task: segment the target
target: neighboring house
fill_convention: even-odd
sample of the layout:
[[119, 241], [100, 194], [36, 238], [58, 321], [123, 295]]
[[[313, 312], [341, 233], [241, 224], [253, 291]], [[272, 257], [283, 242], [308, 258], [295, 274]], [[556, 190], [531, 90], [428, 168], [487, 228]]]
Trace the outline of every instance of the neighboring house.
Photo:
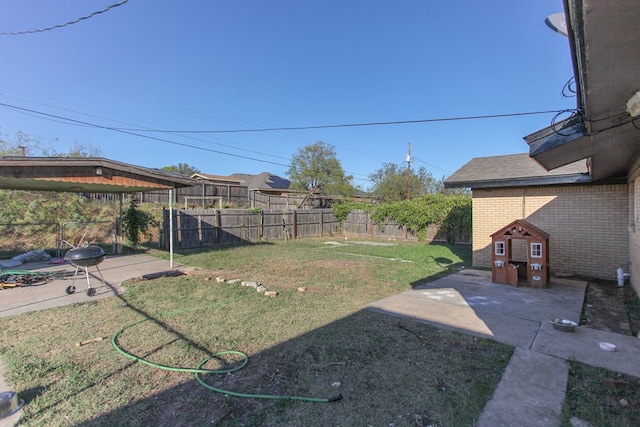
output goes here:
[[243, 184], [243, 180], [242, 179], [225, 176], [216, 175], [200, 173], [196, 173], [192, 175], [191, 174], [191, 178], [200, 181], [204, 180], [211, 183], [230, 186], [239, 186]]
[[190, 190], [192, 194], [187, 197], [196, 201], [201, 200], [202, 206], [213, 201], [218, 201], [220, 206], [228, 204], [238, 207], [254, 207], [271, 208], [273, 196], [284, 196], [284, 202], [280, 203], [275, 202], [272, 204], [288, 206], [289, 201], [286, 196], [290, 193], [290, 181], [268, 172], [255, 175], [238, 173], [228, 176], [213, 175], [201, 173], [193, 174], [192, 178], [198, 181], [199, 185]]
[[[550, 274], [558, 273], [614, 279], [617, 267], [627, 270], [629, 256], [627, 232], [628, 216], [628, 186], [624, 180], [606, 181], [599, 184], [592, 183], [585, 160], [579, 161], [550, 171], [545, 170], [527, 154], [519, 154], [479, 158], [474, 158], [449, 177], [445, 182], [447, 188], [462, 187], [472, 189], [472, 204], [473, 226], [472, 232], [473, 266], [480, 268], [491, 268], [492, 257], [491, 235], [513, 221], [523, 219], [549, 234]], [[523, 241], [514, 241], [514, 260], [527, 260]]]
[[273, 174], [264, 171], [263, 173], [256, 175], [235, 173], [229, 177], [243, 181], [243, 185], [248, 186], [248, 190], [264, 194], [275, 195], [285, 195], [291, 192], [289, 189], [290, 185], [290, 181]]
[[[522, 185], [519, 197], [513, 187], [474, 188], [474, 212], [482, 217], [480, 210], [488, 194], [495, 198], [504, 191], [503, 200], [517, 202], [520, 198], [519, 215], [550, 234], [550, 252], [552, 268], [558, 272], [575, 264], [574, 269], [587, 275], [615, 279], [615, 269], [621, 267], [631, 273], [630, 281], [640, 293], [640, 230], [636, 230], [640, 213], [638, 207], [640, 200], [640, 75], [637, 68], [640, 63], [640, 2], [633, 0], [592, 1], [584, 0], [564, 0], [567, 32], [574, 72], [577, 106], [572, 118], [524, 137], [529, 146], [529, 156], [553, 176], [558, 169], [579, 161], [588, 163], [588, 183], [575, 183], [568, 185]], [[506, 217], [495, 221], [507, 225], [515, 214], [499, 206], [492, 200], [487, 208], [497, 217]], [[484, 263], [481, 244], [474, 241], [474, 262]], [[474, 216], [474, 239], [485, 232], [476, 232], [475, 228], [485, 227]], [[539, 194], [537, 209], [530, 204], [534, 194]], [[552, 223], [560, 220], [566, 225], [564, 229]], [[523, 171], [512, 179], [528, 178]], [[444, 185], [456, 185], [451, 178]], [[572, 242], [569, 246], [560, 242]], [[527, 198], [521, 197], [526, 190]], [[456, 178], [459, 184], [464, 180]]]
[[257, 175], [236, 173], [229, 176], [224, 176], [199, 173], [193, 174], [191, 177], [196, 180], [205, 181], [212, 184], [241, 187], [245, 187], [250, 191], [266, 194], [280, 195], [289, 193], [290, 181], [273, 174], [266, 172]]

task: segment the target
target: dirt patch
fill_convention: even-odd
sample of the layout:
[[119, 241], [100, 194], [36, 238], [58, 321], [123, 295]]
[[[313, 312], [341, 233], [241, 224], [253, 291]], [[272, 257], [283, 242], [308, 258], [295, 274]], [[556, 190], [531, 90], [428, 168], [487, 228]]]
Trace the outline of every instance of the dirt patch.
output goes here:
[[612, 332], [627, 335], [637, 335], [640, 329], [640, 317], [636, 316], [629, 316], [626, 308], [633, 304], [633, 298], [637, 299], [634, 290], [628, 286], [622, 287], [617, 286], [616, 282], [594, 280], [590, 280], [587, 286], [583, 308], [581, 321], [581, 325], [594, 329]]

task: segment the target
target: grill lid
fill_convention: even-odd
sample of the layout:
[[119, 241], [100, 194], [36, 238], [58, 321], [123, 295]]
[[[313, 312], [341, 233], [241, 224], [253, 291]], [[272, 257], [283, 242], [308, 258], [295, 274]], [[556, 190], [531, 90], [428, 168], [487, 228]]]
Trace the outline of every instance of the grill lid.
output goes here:
[[88, 246], [84, 247], [80, 247], [71, 249], [65, 254], [64, 259], [76, 265], [83, 266], [89, 266], [96, 265], [102, 262], [106, 255], [104, 251], [101, 247], [97, 246]]

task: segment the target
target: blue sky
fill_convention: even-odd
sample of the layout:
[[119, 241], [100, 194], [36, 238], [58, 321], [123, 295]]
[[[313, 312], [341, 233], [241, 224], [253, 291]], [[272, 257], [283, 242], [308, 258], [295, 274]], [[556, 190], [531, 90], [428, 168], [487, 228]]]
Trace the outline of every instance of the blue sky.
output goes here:
[[[33, 34], [0, 36], [0, 102], [37, 113], [0, 106], [0, 136], [9, 141], [20, 131], [38, 138], [56, 151], [67, 152], [75, 141], [101, 148], [104, 157], [155, 169], [184, 162], [210, 174], [259, 173], [265, 170], [285, 177], [291, 156], [304, 146], [320, 141], [333, 145], [345, 171], [365, 190], [370, 184], [366, 178], [385, 162], [403, 164], [410, 143], [414, 168], [424, 166], [437, 178], [449, 175], [472, 158], [523, 152], [529, 150], [522, 137], [551, 124], [554, 113], [494, 119], [280, 131], [189, 134], [145, 131], [237, 130], [405, 121], [532, 112], [575, 108], [575, 99], [562, 96], [562, 88], [572, 75], [568, 40], [548, 28], [543, 21], [548, 15], [562, 11], [562, 0], [515, 1], [502, 0], [442, 2], [419, 0], [385, 1], [306, 1], [130, 0], [124, 4], [73, 25]], [[69, 22], [122, 0], [0, 0], [0, 33], [35, 30]]]

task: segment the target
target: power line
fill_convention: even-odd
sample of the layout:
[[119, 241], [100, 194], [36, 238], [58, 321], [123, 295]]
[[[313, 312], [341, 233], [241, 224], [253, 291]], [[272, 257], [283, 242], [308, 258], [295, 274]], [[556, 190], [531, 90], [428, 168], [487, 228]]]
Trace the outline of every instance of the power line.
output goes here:
[[30, 30], [17, 32], [0, 32], [0, 35], [6, 36], [10, 36], [30, 34], [44, 32], [52, 30], [61, 28], [72, 25], [106, 12], [114, 8], [125, 4], [129, 0], [122, 0], [121, 2], [111, 5], [101, 10], [94, 12], [90, 14], [65, 23], [56, 25], [49, 27], [34, 30]]
[[[9, 97], [17, 100], [24, 101], [46, 107], [53, 108], [72, 113], [97, 119], [130, 125], [134, 126], [134, 124], [121, 121], [93, 114], [84, 113], [82, 112], [35, 101], [32, 101], [16, 97], [9, 96]], [[271, 154], [244, 148], [241, 149], [236, 146], [208, 140], [192, 136], [174, 135], [184, 138], [209, 144], [216, 145], [246, 152], [283, 160], [287, 160], [287, 158]], [[29, 113], [25, 111], [21, 111], [22, 114], [38, 117], [42, 119], [69, 125], [84, 127], [96, 127], [92, 124], [84, 124], [80, 122], [76, 122], [70, 123], [70, 119], [66, 119], [60, 120], [55, 118], [38, 116], [38, 114], [44, 114], [36, 111], [36, 114]], [[114, 129], [113, 127], [109, 127], [110, 131]]]
[[[88, 122], [73, 119], [20, 107], [0, 102], [0, 106], [10, 108], [35, 117], [43, 118], [65, 124], [73, 124], [71, 125], [90, 127], [113, 131], [143, 138], [186, 147], [208, 152], [254, 161], [279, 166], [288, 167], [291, 165], [246, 156], [229, 153], [188, 144], [151, 136], [138, 134], [134, 132], [119, 129]], [[354, 176], [353, 180], [358, 181], [369, 182], [369, 179], [359, 178]], [[362, 174], [352, 173], [354, 175], [367, 175]], [[268, 155], [259, 152], [254, 153]], [[254, 152], [250, 150], [245, 151]], [[349, 171], [344, 172], [351, 173]], [[208, 142], [201, 140], [199, 141]]]
[[375, 122], [354, 123], [325, 125], [267, 128], [249, 129], [215, 130], [179, 130], [147, 129], [125, 128], [113, 128], [124, 131], [162, 133], [239, 133], [262, 132], [319, 129], [338, 128], [395, 125], [426, 123], [486, 119], [546, 114], [558, 114], [567, 110], [549, 110], [544, 111], [513, 113], [487, 115], [454, 117], [427, 119]]
[[[398, 121], [361, 123], [315, 126], [270, 128], [235, 130], [218, 130], [202, 131], [188, 130], [184, 131], [176, 130], [165, 130], [138, 128], [122, 128], [102, 125], [90, 122], [78, 120], [0, 102], [0, 106], [10, 108], [28, 114], [72, 125], [90, 127], [113, 131], [129, 135], [162, 142], [233, 157], [281, 166], [288, 167], [288, 164], [280, 163], [211, 149], [152, 136], [140, 134], [146, 132], [151, 132], [172, 134], [189, 133], [227, 133], [258, 132], [328, 128], [407, 124], [480, 119], [498, 118], [542, 114], [559, 113], [567, 110], [555, 110], [531, 112], [459, 117]], [[215, 143], [197, 138], [189, 137], [189, 139], [235, 148], [224, 144]], [[419, 159], [414, 159], [420, 162], [448, 173], [449, 171], [423, 161]], [[279, 157], [251, 150], [244, 150], [257, 154], [278, 158]], [[357, 178], [353, 180], [364, 181], [370, 181], [369, 179]], [[97, 118], [104, 118], [97, 116], [93, 116]]]
[[4, 103], [0, 103], [0, 105], [9, 108], [19, 111], [35, 114], [42, 116], [66, 121], [70, 123], [83, 125], [101, 129], [113, 131], [125, 134], [181, 146], [233, 157], [281, 166], [287, 167], [290, 165], [239, 155], [206, 148], [184, 143], [177, 142], [162, 138], [139, 134], [134, 132], [87, 122], [64, 117], [25, 108]]
[[433, 168], [438, 169], [444, 172], [444, 173], [451, 174], [452, 172], [448, 170], [444, 169], [440, 167], [424, 161], [413, 156], [412, 159], [413, 160], [417, 161]]

